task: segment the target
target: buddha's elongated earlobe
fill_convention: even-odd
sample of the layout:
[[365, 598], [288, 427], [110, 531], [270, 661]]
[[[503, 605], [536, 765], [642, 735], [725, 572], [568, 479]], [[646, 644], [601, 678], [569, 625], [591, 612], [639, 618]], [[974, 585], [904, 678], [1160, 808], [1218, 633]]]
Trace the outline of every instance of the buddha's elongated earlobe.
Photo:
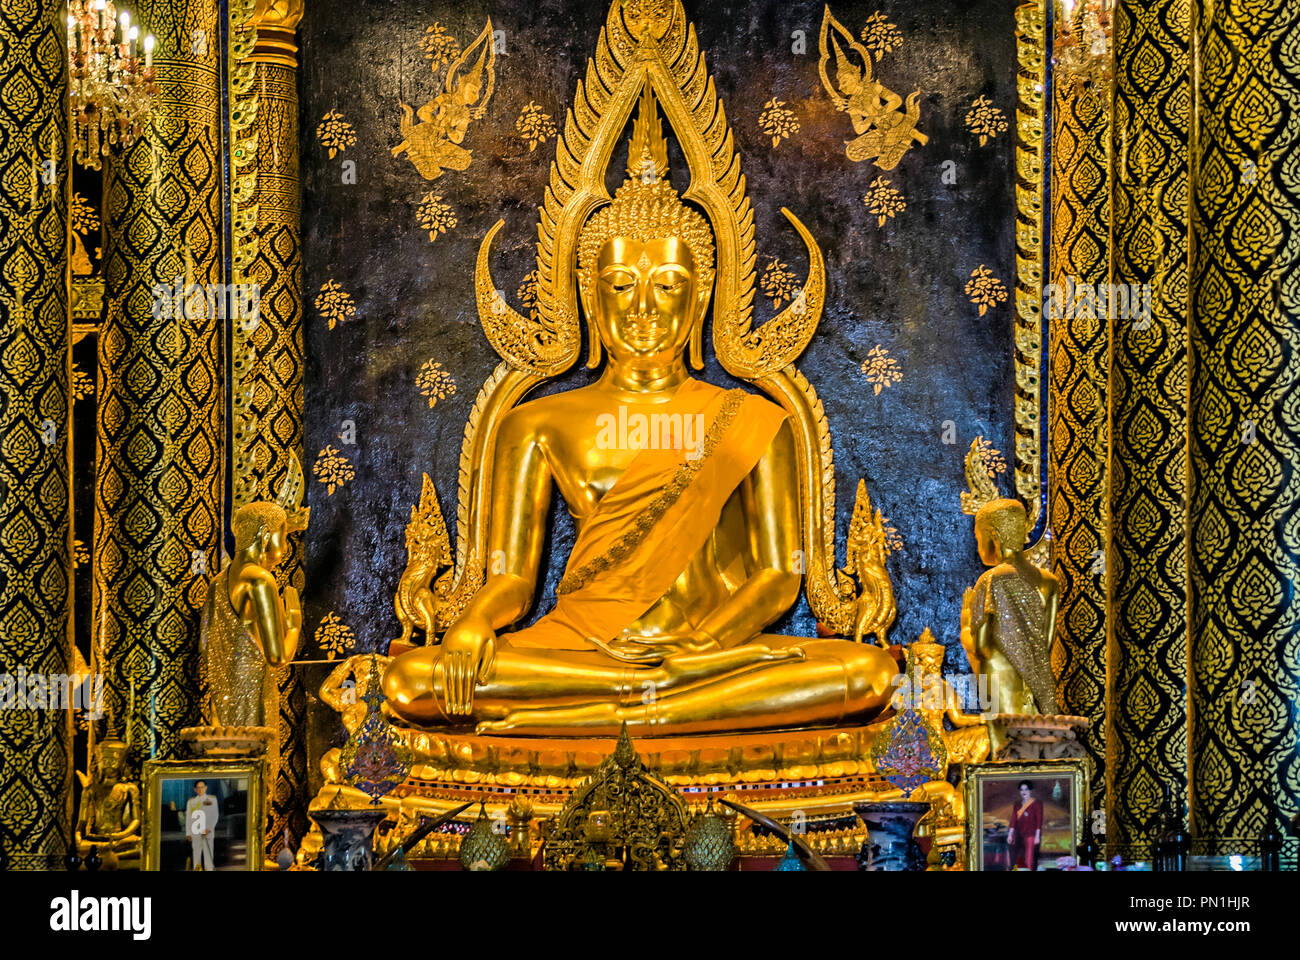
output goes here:
[[701, 296], [697, 319], [692, 329], [688, 343], [690, 366], [696, 370], [704, 369], [703, 344], [703, 330], [705, 325], [712, 288], [710, 282]]
[[601, 363], [602, 357], [602, 349], [600, 340], [596, 330], [594, 322], [588, 317], [586, 325], [589, 342], [588, 359], [586, 365], [586, 369], [595, 369]]
[[594, 321], [594, 305], [590, 289], [579, 281], [578, 287], [579, 299], [586, 324], [586, 328], [588, 339], [588, 358], [586, 364], [586, 369], [594, 369], [601, 363], [603, 351]]

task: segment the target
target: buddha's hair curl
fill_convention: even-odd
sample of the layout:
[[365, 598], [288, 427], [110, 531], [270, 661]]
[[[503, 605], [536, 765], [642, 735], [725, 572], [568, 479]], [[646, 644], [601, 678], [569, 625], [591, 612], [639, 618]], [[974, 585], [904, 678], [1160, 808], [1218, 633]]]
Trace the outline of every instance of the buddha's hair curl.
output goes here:
[[986, 529], [992, 533], [998, 545], [1004, 549], [1019, 550], [1024, 549], [1027, 533], [1027, 515], [1024, 505], [1016, 499], [998, 499], [984, 505], [977, 512], [975, 520], [977, 528]]
[[584, 226], [579, 241], [580, 276], [586, 277], [594, 270], [600, 248], [612, 237], [621, 236], [643, 242], [675, 236], [682, 239], [694, 258], [701, 288], [712, 282], [714, 271], [714, 249], [713, 234], [704, 216], [684, 203], [665, 178], [648, 181], [629, 179], [617, 190], [613, 202], [595, 213]]

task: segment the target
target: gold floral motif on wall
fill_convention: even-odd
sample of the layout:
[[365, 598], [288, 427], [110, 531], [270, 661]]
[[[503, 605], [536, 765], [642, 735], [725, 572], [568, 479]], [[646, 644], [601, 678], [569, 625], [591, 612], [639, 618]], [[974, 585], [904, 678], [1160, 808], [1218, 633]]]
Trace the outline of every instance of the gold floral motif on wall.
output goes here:
[[319, 452], [313, 468], [313, 473], [317, 480], [326, 485], [327, 495], [332, 496], [336, 489], [344, 486], [355, 477], [355, 471], [350, 461], [333, 445], [328, 445]]
[[882, 517], [882, 521], [884, 537], [884, 546], [887, 555], [903, 552], [905, 546], [905, 541], [900, 532], [895, 528], [887, 517]]
[[90, 561], [90, 553], [88, 548], [82, 540], [78, 539], [74, 539], [73, 546], [73, 565], [75, 569]]
[[990, 479], [995, 479], [1007, 470], [1007, 464], [1003, 454], [986, 438], [982, 436], [976, 438], [977, 444], [976, 452], [981, 465]]
[[350, 321], [356, 314], [356, 305], [349, 293], [343, 290], [336, 280], [330, 279], [324, 283], [314, 301], [315, 308], [327, 320], [329, 329], [334, 329], [336, 323]]
[[557, 128], [551, 116], [545, 113], [536, 102], [531, 101], [525, 105], [516, 121], [515, 128], [519, 136], [528, 143], [530, 152], [556, 134]]
[[965, 292], [979, 308], [979, 315], [984, 316], [989, 308], [1006, 301], [1009, 296], [1005, 284], [993, 274], [989, 268], [981, 263], [971, 274], [965, 286]]
[[355, 634], [349, 626], [343, 623], [337, 614], [331, 611], [322, 619], [315, 632], [314, 638], [319, 650], [332, 660], [351, 653], [355, 644]]
[[980, 146], [984, 146], [987, 142], [1008, 129], [1008, 121], [1004, 113], [986, 97], [982, 96], [975, 100], [965, 117], [965, 125], [970, 132], [978, 137]]
[[[391, 150], [393, 156], [406, 155], [420, 175], [427, 180], [437, 179], [446, 169], [461, 171], [467, 169], [471, 160], [471, 151], [461, 146], [472, 121], [482, 118], [493, 92], [495, 81], [495, 51], [490, 18], [476, 40], [451, 62], [442, 81], [443, 91], [417, 109], [404, 102], [399, 102], [403, 115], [400, 125], [402, 142]], [[442, 62], [431, 56], [435, 75]], [[451, 47], [444, 43], [437, 48], [439, 53], [449, 51]]]
[[[819, 72], [823, 86], [837, 109], [848, 114], [857, 137], [848, 143], [845, 154], [854, 162], [872, 160], [882, 170], [894, 169], [914, 143], [925, 145], [929, 137], [916, 129], [920, 116], [919, 88], [904, 99], [875, 78], [875, 66], [872, 53], [852, 36], [832, 15], [828, 5], [825, 9], [819, 37]], [[901, 37], [894, 43], [895, 27], [883, 21], [893, 32], [886, 31], [881, 21], [869, 21], [872, 40], [878, 50], [877, 57], [901, 43]]]
[[442, 64], [450, 62], [459, 56], [462, 51], [458, 40], [446, 31], [445, 27], [439, 22], [435, 21], [433, 25], [427, 28], [421, 40], [421, 47], [424, 52], [425, 58], [431, 61], [433, 70], [436, 71]]
[[906, 201], [902, 192], [893, 187], [891, 180], [883, 177], [877, 177], [868, 188], [863, 200], [869, 212], [877, 217], [877, 226], [883, 226], [887, 219], [891, 219], [906, 208]]
[[860, 367], [874, 390], [874, 395], [879, 395], [883, 389], [903, 380], [903, 376], [901, 366], [896, 358], [890, 356], [888, 350], [878, 344], [868, 352], [867, 358]]
[[317, 127], [316, 134], [319, 143], [328, 150], [328, 158], [333, 159], [337, 154], [356, 144], [356, 135], [353, 126], [336, 110], [332, 110], [325, 114]]
[[430, 242], [435, 241], [439, 235], [457, 226], [458, 219], [452, 207], [443, 202], [443, 198], [430, 192], [425, 194], [418, 204], [416, 213], [417, 221], [422, 228], [428, 231]]
[[782, 139], [787, 139], [799, 130], [799, 123], [794, 112], [786, 106], [786, 102], [772, 97], [764, 105], [764, 109], [759, 118], [759, 126], [761, 131], [772, 139], [772, 147], [777, 147]]
[[765, 296], [772, 300], [774, 309], [780, 310], [783, 302], [793, 301], [800, 291], [798, 277], [790, 270], [785, 262], [772, 258], [760, 278], [760, 286]]
[[898, 28], [879, 10], [868, 17], [860, 36], [863, 44], [867, 50], [871, 51], [878, 62], [883, 55], [902, 45], [903, 37]]
[[453, 396], [456, 392], [456, 384], [454, 378], [450, 372], [442, 368], [442, 364], [431, 359], [423, 364], [416, 378], [416, 386], [420, 394], [428, 399], [428, 406], [432, 409], [438, 401]]

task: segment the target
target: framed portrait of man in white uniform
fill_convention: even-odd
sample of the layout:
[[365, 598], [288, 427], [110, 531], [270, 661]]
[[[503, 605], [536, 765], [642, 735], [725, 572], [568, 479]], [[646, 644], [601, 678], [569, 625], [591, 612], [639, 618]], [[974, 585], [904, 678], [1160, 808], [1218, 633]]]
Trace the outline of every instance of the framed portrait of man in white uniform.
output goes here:
[[200, 759], [175, 761], [147, 761], [144, 766], [146, 809], [144, 848], [144, 869], [168, 872], [187, 871], [196, 872], [261, 870], [264, 844], [263, 761], [246, 759], [223, 761]]

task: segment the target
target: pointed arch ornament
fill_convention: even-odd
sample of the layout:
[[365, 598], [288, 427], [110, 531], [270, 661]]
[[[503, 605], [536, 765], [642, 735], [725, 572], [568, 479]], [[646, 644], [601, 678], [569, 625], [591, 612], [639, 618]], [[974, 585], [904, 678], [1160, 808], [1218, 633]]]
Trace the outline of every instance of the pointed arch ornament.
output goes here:
[[[581, 324], [574, 270], [582, 228], [597, 210], [612, 202], [604, 179], [614, 151], [639, 102], [656, 113], [637, 120], [633, 133], [654, 165], [663, 152], [648, 142], [658, 136], [660, 110], [686, 159], [690, 182], [680, 197], [704, 213], [713, 231], [716, 256], [711, 331], [716, 355], [727, 372], [756, 386], [788, 411], [796, 439], [805, 559], [805, 590], [814, 615], [825, 627], [840, 634], [873, 635], [883, 645], [896, 611], [880, 524], [857, 524], [861, 561], [850, 570], [836, 570], [834, 464], [829, 424], [817, 392], [794, 364], [815, 333], [823, 310], [826, 287], [824, 258], [813, 236], [790, 210], [781, 210], [806, 245], [810, 268], [800, 293], [776, 317], [756, 327], [753, 315], [756, 253], [753, 212], [726, 115], [681, 0], [614, 0], [565, 120], [539, 216], [537, 250], [537, 310], [533, 319], [508, 304], [489, 271], [492, 244], [505, 222], [498, 221], [482, 240], [475, 268], [475, 299], [485, 336], [502, 360], [480, 390], [465, 428], [460, 462], [456, 554], [451, 578], [440, 578], [433, 589], [439, 630], [451, 625], [484, 581], [492, 461], [497, 428], [504, 415], [534, 387], [571, 369], [581, 353]], [[870, 498], [860, 484], [857, 511], [871, 517]], [[406, 632], [405, 606], [399, 593], [397, 607]]]

